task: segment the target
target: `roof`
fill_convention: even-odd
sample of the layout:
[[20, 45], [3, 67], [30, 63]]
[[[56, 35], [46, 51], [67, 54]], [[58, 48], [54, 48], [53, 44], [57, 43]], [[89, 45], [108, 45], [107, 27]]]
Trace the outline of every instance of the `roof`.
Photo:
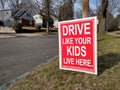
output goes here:
[[16, 18], [21, 18], [29, 11], [27, 11], [23, 9], [14, 9], [13, 8], [11, 17]]
[[[39, 15], [43, 18], [45, 19], [46, 18], [45, 13], [39, 13], [33, 16], [34, 17], [35, 17]], [[50, 14], [50, 19], [51, 17], [54, 21], [58, 20], [57, 16], [56, 16], [52, 14]]]

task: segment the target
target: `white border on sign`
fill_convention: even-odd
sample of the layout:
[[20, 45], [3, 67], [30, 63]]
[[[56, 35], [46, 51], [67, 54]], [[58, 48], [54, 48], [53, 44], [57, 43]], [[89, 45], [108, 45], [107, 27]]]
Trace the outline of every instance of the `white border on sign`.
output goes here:
[[[97, 17], [95, 16], [96, 17], [91, 17], [79, 19], [71, 20], [58, 22], [58, 26], [59, 40], [59, 68], [65, 70], [75, 71], [87, 73], [92, 74], [96, 74], [97, 76]], [[94, 25], [93, 23], [94, 27], [94, 31], [93, 36], [94, 34], [93, 38], [94, 36], [94, 61], [95, 59], [94, 64], [95, 72], [94, 73], [92, 72], [82, 70], [78, 70], [69, 68], [62, 68], [62, 62], [61, 64], [62, 60], [61, 62], [62, 58], [61, 59], [62, 56], [61, 51], [62, 53], [61, 39], [61, 35], [60, 31], [61, 29], [60, 24], [63, 23], [72, 22], [80, 20], [88, 20], [89, 19], [94, 19]]]
[[62, 54], [61, 53], [62, 51], [61, 46], [62, 48], [61, 43], [61, 36], [60, 32], [61, 28], [60, 26], [61, 22], [58, 22], [58, 31], [59, 35], [58, 33], [59, 37], [59, 68], [62, 69], [61, 67], [62, 65], [61, 64], [61, 60]]
[[94, 31], [95, 29], [94, 34], [94, 40], [95, 43], [94, 46], [95, 44], [94, 49], [95, 54], [94, 52], [95, 56], [94, 54], [95, 66], [95, 73], [93, 73], [97, 75], [97, 23], [98, 25], [97, 17], [91, 17], [94, 18], [95, 21], [94, 24], [95, 22], [94, 27]]

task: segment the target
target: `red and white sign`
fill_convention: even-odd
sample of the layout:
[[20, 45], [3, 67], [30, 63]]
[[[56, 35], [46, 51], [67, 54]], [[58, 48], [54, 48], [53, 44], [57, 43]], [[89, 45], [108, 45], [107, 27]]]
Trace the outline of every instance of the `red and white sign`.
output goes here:
[[63, 21], [58, 23], [59, 29], [59, 59], [59, 63], [60, 69], [76, 71], [84, 72], [86, 73], [97, 74], [97, 18], [95, 17], [89, 17], [91, 18], [87, 18], [75, 20]]

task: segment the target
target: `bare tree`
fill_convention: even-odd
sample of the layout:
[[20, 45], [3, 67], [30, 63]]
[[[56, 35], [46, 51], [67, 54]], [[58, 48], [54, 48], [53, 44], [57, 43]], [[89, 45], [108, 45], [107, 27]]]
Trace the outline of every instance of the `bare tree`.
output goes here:
[[[120, 0], [108, 0], [108, 6], [107, 11], [112, 13], [113, 15], [118, 14], [120, 13]], [[102, 0], [93, 0], [94, 4], [94, 6], [97, 6], [93, 8], [92, 7], [91, 5], [90, 10], [91, 11], [92, 11], [96, 13], [98, 15], [99, 12], [101, 8], [102, 2]], [[106, 16], [107, 16], [107, 15], [106, 14]]]
[[40, 13], [43, 13], [45, 17], [46, 21], [46, 32], [49, 33], [49, 25], [50, 15], [51, 3], [53, 1], [49, 0], [44, 0], [43, 3], [42, 12]]
[[[50, 9], [49, 7], [50, 15], [52, 15], [50, 14], [57, 16], [58, 18], [59, 14], [59, 10], [60, 6], [62, 6], [64, 2], [64, 0], [50, 0]], [[44, 0], [35, 0], [36, 9], [38, 13], [45, 13], [46, 11], [46, 3], [45, 5], [46, 1]]]
[[64, 0], [57, 0], [59, 1], [53, 0], [35, 0], [35, 5], [36, 3], [38, 13], [39, 13], [43, 15], [44, 15], [45, 19], [46, 19], [46, 23], [45, 24], [47, 25], [44, 25], [48, 28], [46, 28], [46, 32], [49, 32], [49, 28], [50, 18], [51, 20], [50, 16], [53, 15], [58, 17], [59, 13], [59, 10], [60, 4], [61, 6]]
[[75, 12], [75, 18], [82, 18], [82, 10], [78, 10], [80, 11]]
[[114, 13], [118, 12], [118, 11], [120, 8], [120, 0], [108, 0], [108, 11], [114, 14]]
[[109, 13], [108, 11], [106, 20], [107, 24], [106, 25], [107, 31], [113, 31], [117, 29], [119, 25], [119, 18], [117, 16], [116, 19], [110, 11]]
[[45, 0], [35, 0], [36, 10], [38, 13], [42, 13], [43, 9], [45, 6], [44, 7]]
[[[117, 23], [117, 20], [113, 18], [115, 17], [115, 16], [119, 14], [120, 12], [120, 0], [94, 0], [93, 3], [94, 1], [94, 5], [97, 6], [93, 8], [92, 6], [90, 7], [89, 8], [89, 15], [92, 16], [96, 16], [94, 15], [98, 16], [99, 21], [98, 28], [98, 32], [100, 33], [104, 33], [109, 29], [112, 27], [108, 28], [108, 26], [114, 25], [110, 23], [114, 22], [115, 24], [115, 20]], [[110, 18], [112, 14], [113, 17], [111, 18]], [[86, 1], [84, 0], [83, 0], [84, 2]], [[87, 5], [86, 3], [85, 5]], [[115, 28], [115, 25], [114, 26]]]
[[1, 10], [6, 9], [6, 6], [7, 0], [0, 0], [0, 9], [3, 9]]
[[74, 18], [79, 19], [77, 18], [82, 18], [82, 0], [77, 0], [74, 4]]
[[50, 9], [51, 14], [56, 15], [54, 16], [59, 17], [59, 15], [60, 11], [59, 11], [61, 6], [64, 4], [64, 0], [52, 0], [51, 7], [51, 11]]
[[106, 31], [106, 22], [107, 10], [108, 4], [108, 0], [102, 0], [101, 9], [100, 7], [99, 16], [99, 20], [98, 29], [98, 33], [105, 33]]
[[46, 30], [47, 34], [49, 31], [49, 25], [50, 13], [50, 6], [51, 0], [45, 0], [45, 4], [46, 12], [46, 17], [47, 21], [46, 19], [46, 27], [47, 25]]
[[7, 2], [9, 6], [11, 9], [16, 8], [21, 8], [21, 7], [23, 0], [10, 0]]
[[59, 19], [62, 20], [68, 20], [73, 19], [74, 14], [73, 7], [73, 1], [71, 0], [65, 0], [64, 4], [60, 7]]
[[28, 10], [29, 9], [33, 10], [36, 9], [35, 1], [33, 0], [23, 0], [22, 3], [23, 5], [20, 6], [23, 7], [23, 8]]
[[31, 11], [35, 9], [36, 8], [35, 1], [33, 0], [7, 0], [6, 4], [7, 3], [6, 5], [11, 9], [20, 8], [28, 10], [32, 10]]
[[1, 9], [5, 9], [5, 2], [7, 1], [3, 0], [0, 0], [0, 7]]

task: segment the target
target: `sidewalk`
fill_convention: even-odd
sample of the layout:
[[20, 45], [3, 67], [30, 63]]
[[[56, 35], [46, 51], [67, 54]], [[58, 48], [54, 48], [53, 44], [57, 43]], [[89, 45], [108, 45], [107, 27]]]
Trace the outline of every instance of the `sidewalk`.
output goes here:
[[11, 28], [9, 27], [4, 27], [0, 26], [0, 33], [9, 33], [14, 34], [15, 32], [16, 31]]
[[120, 30], [112, 32], [108, 32], [108, 34], [120, 37]]

